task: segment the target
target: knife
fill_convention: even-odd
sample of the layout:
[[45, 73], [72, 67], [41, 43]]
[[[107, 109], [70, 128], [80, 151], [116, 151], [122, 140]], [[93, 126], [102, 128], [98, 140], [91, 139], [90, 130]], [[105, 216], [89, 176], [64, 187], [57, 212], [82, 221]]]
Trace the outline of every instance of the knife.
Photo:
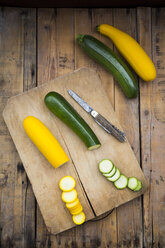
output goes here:
[[87, 104], [81, 97], [71, 90], [69, 88], [68, 92], [71, 97], [88, 113], [92, 116], [97, 123], [108, 133], [111, 134], [121, 142], [125, 142], [126, 141], [126, 137], [125, 133], [121, 131], [113, 125], [106, 119], [100, 114]]

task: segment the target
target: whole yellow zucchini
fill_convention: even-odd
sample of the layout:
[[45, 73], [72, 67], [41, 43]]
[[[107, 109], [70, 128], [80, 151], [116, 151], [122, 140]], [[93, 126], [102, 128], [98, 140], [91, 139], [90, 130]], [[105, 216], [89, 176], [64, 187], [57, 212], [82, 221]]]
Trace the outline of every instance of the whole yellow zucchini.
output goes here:
[[136, 40], [126, 33], [110, 25], [106, 24], [102, 24], [96, 27], [96, 28], [100, 33], [109, 37], [123, 56], [128, 62], [139, 76], [140, 77], [145, 81], [150, 81], [155, 79], [156, 75], [156, 70], [154, 65], [151, 59], [150, 58], [139, 44], [138, 44]]
[[23, 126], [27, 134], [32, 141], [37, 147], [44, 156], [45, 156], [52, 166], [56, 168], [68, 161], [69, 161], [69, 159], [59, 143], [53, 135], [49, 130], [40, 120], [35, 117], [31, 116], [29, 116], [25, 118], [23, 122]]

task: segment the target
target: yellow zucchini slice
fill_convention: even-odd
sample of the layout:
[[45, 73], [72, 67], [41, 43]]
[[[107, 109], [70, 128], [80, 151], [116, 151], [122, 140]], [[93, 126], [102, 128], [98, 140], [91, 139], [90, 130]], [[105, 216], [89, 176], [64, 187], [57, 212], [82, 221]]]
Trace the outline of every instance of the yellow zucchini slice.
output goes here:
[[76, 215], [82, 212], [83, 211], [83, 207], [81, 205], [79, 208], [73, 211], [71, 211], [69, 212], [73, 215]]
[[73, 177], [69, 176], [66, 176], [62, 178], [59, 183], [59, 186], [61, 190], [66, 192], [70, 191], [74, 188], [76, 183]]
[[45, 156], [52, 166], [56, 168], [69, 161], [69, 159], [68, 157], [59, 143], [53, 135], [49, 130], [40, 120], [33, 116], [29, 116], [25, 118], [23, 122], [23, 126], [27, 134], [31, 140], [36, 146], [44, 156]]
[[66, 203], [66, 207], [69, 209], [71, 209], [75, 207], [80, 203], [78, 197], [74, 202], [70, 203]]
[[74, 189], [68, 192], [63, 192], [62, 195], [62, 200], [67, 203], [69, 203], [74, 202], [77, 198], [77, 191]]
[[72, 211], [73, 211], [81, 207], [81, 203], [79, 203], [74, 207], [67, 210]]
[[72, 215], [74, 216], [71, 218], [73, 218], [73, 222], [77, 225], [80, 225], [85, 222], [85, 216], [84, 212], [82, 212], [76, 215]]
[[81, 203], [80, 202], [74, 207], [69, 209], [70, 213], [72, 211], [74, 211], [80, 208], [81, 207]]

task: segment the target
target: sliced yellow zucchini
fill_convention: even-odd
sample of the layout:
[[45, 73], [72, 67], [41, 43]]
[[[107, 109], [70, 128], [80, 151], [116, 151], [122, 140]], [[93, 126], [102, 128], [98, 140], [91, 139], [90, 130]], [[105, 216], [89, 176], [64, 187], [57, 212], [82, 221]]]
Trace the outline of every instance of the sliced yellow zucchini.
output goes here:
[[80, 203], [78, 197], [74, 202], [70, 203], [66, 203], [66, 207], [69, 209], [71, 209], [75, 207]]
[[74, 202], [77, 198], [77, 191], [74, 189], [68, 192], [63, 192], [62, 195], [62, 200], [67, 203], [69, 203]]
[[81, 205], [80, 201], [77, 205], [71, 208], [68, 208], [69, 211], [75, 210], [81, 206]]
[[81, 213], [83, 211], [83, 207], [81, 205], [80, 207], [73, 211], [70, 211], [71, 214], [74, 215]]
[[73, 218], [73, 222], [77, 225], [80, 225], [84, 223], [85, 221], [85, 216], [84, 212], [82, 212], [76, 215], [72, 215], [74, 216], [71, 218]]
[[69, 176], [66, 176], [62, 178], [59, 183], [59, 186], [62, 191], [66, 191], [66, 192], [70, 191], [74, 188], [76, 183], [73, 177]]
[[83, 206], [79, 203], [76, 207], [69, 209], [67, 209], [71, 212], [72, 212], [76, 211], [82, 207]]

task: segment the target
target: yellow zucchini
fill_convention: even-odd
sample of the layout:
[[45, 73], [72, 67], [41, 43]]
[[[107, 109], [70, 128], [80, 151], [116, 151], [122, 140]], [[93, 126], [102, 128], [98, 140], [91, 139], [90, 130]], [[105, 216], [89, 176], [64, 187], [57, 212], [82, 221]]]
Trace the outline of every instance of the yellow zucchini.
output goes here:
[[143, 49], [137, 42], [136, 40], [126, 33], [110, 25], [106, 24], [102, 24], [96, 27], [96, 28], [100, 33], [109, 37], [120, 52], [123, 56], [128, 62], [139, 76], [140, 77], [145, 81], [150, 81], [155, 79], [156, 77], [156, 70], [154, 65], [151, 59], [150, 58]]
[[56, 168], [70, 160], [59, 143], [53, 135], [49, 130], [40, 120], [35, 117], [31, 116], [29, 116], [25, 118], [23, 122], [23, 126], [27, 134], [31, 140], [37, 147], [44, 156], [45, 156], [52, 166]]

